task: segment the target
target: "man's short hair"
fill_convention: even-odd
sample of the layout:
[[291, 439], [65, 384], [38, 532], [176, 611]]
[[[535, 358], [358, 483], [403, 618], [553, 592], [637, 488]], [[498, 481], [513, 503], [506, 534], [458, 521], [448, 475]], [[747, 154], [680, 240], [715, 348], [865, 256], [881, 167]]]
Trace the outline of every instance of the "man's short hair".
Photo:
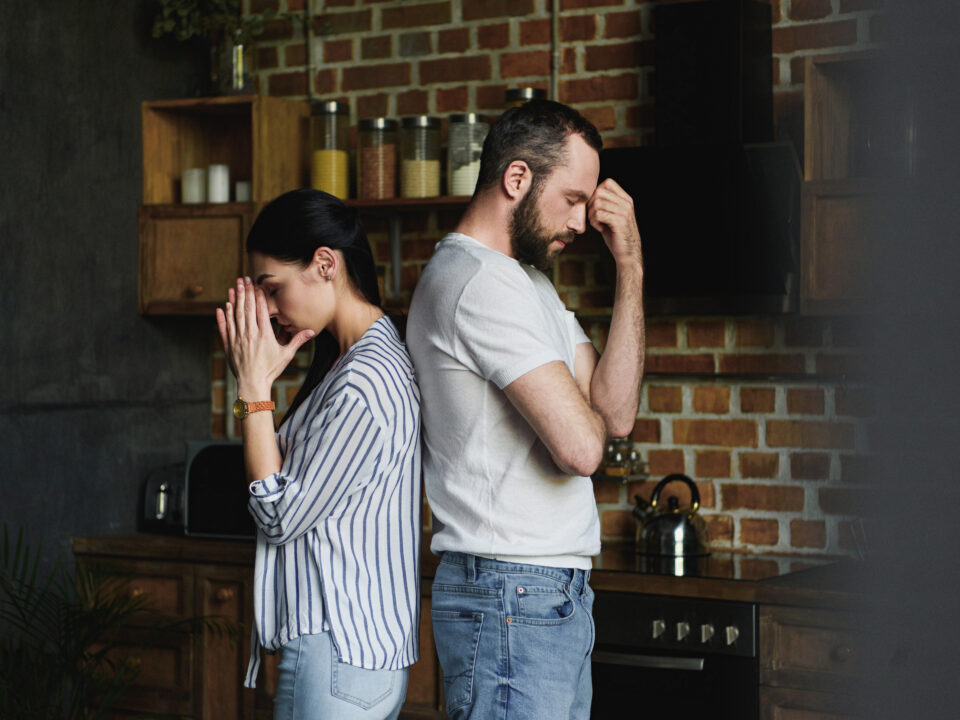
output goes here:
[[511, 162], [522, 160], [528, 165], [533, 174], [534, 185], [538, 187], [565, 158], [565, 139], [572, 134], [580, 135], [598, 154], [602, 148], [602, 140], [595, 126], [574, 109], [557, 102], [546, 100], [532, 100], [520, 106], [512, 108], [501, 115], [491, 128], [483, 144], [477, 190], [489, 188], [499, 183]]

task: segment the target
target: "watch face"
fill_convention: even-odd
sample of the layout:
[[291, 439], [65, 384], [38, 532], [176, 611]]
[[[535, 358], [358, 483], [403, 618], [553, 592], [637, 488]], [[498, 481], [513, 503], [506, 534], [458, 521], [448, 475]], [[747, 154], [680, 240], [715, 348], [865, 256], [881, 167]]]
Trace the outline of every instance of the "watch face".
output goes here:
[[235, 402], [233, 406], [233, 412], [236, 418], [241, 420], [244, 419], [248, 412], [247, 403], [243, 400], [238, 398]]

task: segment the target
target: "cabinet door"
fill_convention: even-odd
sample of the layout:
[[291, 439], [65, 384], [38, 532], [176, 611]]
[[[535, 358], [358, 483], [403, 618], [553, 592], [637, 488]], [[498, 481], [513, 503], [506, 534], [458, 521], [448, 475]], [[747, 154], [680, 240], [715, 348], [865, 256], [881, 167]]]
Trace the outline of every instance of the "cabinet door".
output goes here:
[[855, 716], [850, 702], [841, 697], [825, 693], [777, 688], [760, 688], [760, 720], [854, 720]]
[[193, 206], [186, 205], [142, 206], [139, 215], [140, 250], [139, 307], [141, 314], [181, 315], [188, 314], [213, 314], [215, 308], [225, 302], [227, 290], [244, 271], [245, 259], [244, 243], [255, 212], [254, 205], [247, 203]]

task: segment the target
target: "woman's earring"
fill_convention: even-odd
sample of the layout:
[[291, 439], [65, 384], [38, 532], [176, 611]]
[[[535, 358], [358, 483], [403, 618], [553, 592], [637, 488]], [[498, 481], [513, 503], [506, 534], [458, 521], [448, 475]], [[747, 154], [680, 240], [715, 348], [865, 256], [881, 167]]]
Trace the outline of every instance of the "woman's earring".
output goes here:
[[329, 281], [332, 280], [332, 275], [329, 275], [329, 274], [325, 276], [325, 280]]

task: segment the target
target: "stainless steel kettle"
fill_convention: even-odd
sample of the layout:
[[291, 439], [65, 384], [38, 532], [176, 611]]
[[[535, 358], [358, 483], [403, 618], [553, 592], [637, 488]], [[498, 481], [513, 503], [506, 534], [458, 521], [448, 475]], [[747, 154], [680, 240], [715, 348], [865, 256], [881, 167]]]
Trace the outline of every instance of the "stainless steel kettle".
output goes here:
[[[703, 556], [709, 554], [707, 528], [702, 518], [697, 513], [700, 503], [700, 497], [696, 484], [684, 474], [670, 474], [662, 479], [653, 490], [649, 504], [637, 495], [633, 514], [638, 523], [636, 538], [638, 552], [649, 555], [679, 557]], [[659, 503], [662, 489], [672, 482], [683, 482], [689, 487], [691, 495], [690, 507], [680, 508], [676, 497], [671, 496], [665, 507]]]

